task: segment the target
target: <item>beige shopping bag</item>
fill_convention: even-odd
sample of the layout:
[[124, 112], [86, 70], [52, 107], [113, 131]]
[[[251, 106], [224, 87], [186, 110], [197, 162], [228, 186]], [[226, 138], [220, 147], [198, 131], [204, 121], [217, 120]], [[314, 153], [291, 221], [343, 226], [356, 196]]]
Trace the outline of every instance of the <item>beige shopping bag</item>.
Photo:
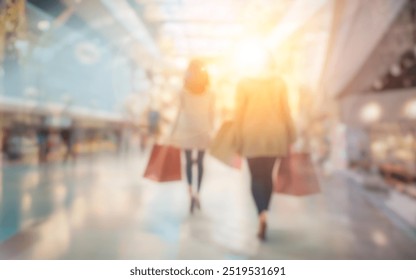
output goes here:
[[222, 125], [213, 140], [210, 147], [209, 152], [212, 156], [216, 158], [220, 161], [229, 166], [240, 169], [242, 161], [241, 157], [237, 154], [237, 138], [234, 121], [225, 121]]

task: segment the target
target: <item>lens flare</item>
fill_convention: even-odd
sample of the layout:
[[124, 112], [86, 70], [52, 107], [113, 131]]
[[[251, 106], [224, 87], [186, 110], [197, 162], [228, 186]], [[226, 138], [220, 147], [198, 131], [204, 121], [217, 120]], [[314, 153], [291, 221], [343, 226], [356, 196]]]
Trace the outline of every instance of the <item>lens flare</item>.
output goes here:
[[236, 69], [236, 71], [242, 75], [251, 76], [257, 76], [263, 74], [267, 70], [268, 60], [268, 56], [266, 47], [262, 40], [257, 40], [253, 39], [251, 40], [245, 41], [237, 45], [237, 48], [234, 57], [234, 66]]

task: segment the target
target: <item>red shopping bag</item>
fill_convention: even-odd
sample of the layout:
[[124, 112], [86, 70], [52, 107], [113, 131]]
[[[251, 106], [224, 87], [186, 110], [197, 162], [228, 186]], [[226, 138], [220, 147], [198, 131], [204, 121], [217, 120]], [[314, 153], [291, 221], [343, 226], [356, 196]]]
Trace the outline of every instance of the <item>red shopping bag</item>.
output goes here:
[[309, 154], [305, 153], [293, 153], [281, 160], [276, 180], [274, 186], [274, 192], [296, 196], [305, 196], [315, 194], [320, 192], [319, 180], [318, 179], [311, 160]]
[[181, 158], [180, 149], [170, 146], [161, 145], [155, 144], [152, 149], [151, 153], [144, 175], [144, 177], [157, 182], [163, 182], [178, 181], [182, 179], [181, 168]]

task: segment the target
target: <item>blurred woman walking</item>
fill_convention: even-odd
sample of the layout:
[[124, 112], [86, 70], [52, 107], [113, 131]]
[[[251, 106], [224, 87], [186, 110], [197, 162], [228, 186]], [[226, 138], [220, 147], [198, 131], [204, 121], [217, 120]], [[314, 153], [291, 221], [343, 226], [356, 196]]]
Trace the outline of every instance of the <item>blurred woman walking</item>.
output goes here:
[[289, 153], [290, 145], [295, 141], [295, 132], [292, 117], [288, 103], [287, 90], [284, 81], [275, 74], [275, 64], [272, 56], [263, 48], [259, 47], [259, 52], [262, 51], [262, 61], [258, 61], [258, 65], [254, 65], [250, 68], [251, 74], [239, 82], [236, 95], [236, 117], [235, 115], [237, 147], [238, 153], [248, 159], [248, 164], [251, 175], [251, 188], [253, 197], [256, 205], [259, 218], [258, 238], [265, 241], [267, 219], [267, 213], [273, 189], [273, 169], [276, 162], [278, 163], [280, 158], [285, 156]]
[[[214, 109], [214, 96], [209, 90], [209, 76], [204, 64], [201, 60], [195, 59], [190, 62], [185, 75], [183, 88], [180, 93], [180, 101], [179, 110], [172, 136], [172, 144], [184, 150], [186, 162], [186, 174], [191, 202], [191, 214], [195, 207], [200, 208], [200, 203], [199, 194], [201, 187], [204, 170], [203, 162], [206, 149], [209, 147], [213, 127]], [[197, 188], [194, 192], [192, 186], [194, 177], [192, 170], [195, 163], [197, 167], [197, 173], [196, 180]]]

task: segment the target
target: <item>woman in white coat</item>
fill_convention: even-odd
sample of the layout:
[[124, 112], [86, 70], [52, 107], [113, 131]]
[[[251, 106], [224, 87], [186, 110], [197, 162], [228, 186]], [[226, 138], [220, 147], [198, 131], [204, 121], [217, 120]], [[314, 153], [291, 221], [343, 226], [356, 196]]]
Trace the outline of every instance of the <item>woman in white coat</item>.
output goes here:
[[[172, 137], [173, 144], [184, 150], [186, 161], [186, 174], [191, 202], [191, 213], [195, 207], [200, 208], [199, 195], [204, 171], [203, 164], [204, 155], [209, 146], [213, 127], [214, 107], [214, 96], [209, 90], [209, 76], [204, 64], [201, 60], [194, 59], [190, 63], [185, 75], [183, 88], [180, 93], [180, 105], [178, 114]], [[193, 178], [192, 169], [194, 162], [197, 166], [198, 173], [197, 176], [197, 189], [194, 193], [192, 189]]]

